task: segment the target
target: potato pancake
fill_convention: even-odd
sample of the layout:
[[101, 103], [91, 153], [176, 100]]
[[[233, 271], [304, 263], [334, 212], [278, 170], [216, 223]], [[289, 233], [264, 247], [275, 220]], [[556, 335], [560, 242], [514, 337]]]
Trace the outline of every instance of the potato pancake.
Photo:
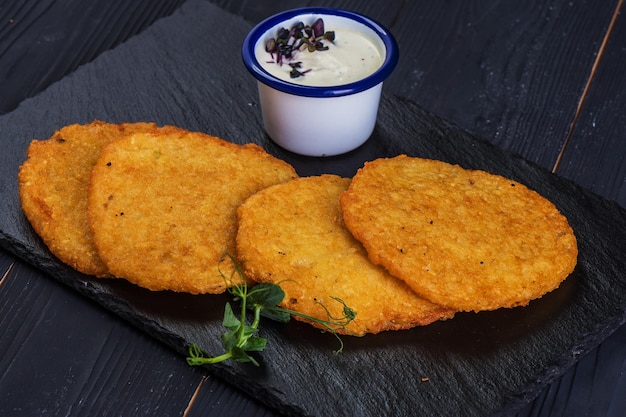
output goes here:
[[[265, 189], [247, 199], [238, 210], [239, 228], [237, 235], [238, 256], [248, 277], [254, 281], [278, 283], [286, 294], [281, 306], [327, 321], [326, 307], [334, 318], [342, 315], [343, 305], [331, 297], [338, 297], [356, 312], [356, 318], [344, 329], [339, 329], [337, 333], [356, 335], [409, 328], [453, 317], [454, 310], [431, 303], [417, 296], [406, 284], [390, 275], [382, 268], [371, 263], [362, 245], [345, 229], [339, 205], [339, 197], [348, 187], [350, 180], [333, 175], [301, 178]], [[296, 318], [323, 329], [320, 325], [300, 318]]]
[[75, 124], [64, 127], [56, 132], [47, 140], [33, 140], [27, 149], [27, 159], [22, 165], [18, 174], [19, 194], [23, 211], [36, 232], [56, 257], [73, 268], [86, 274], [102, 277], [108, 276], [108, 271], [100, 259], [93, 244], [87, 218], [87, 191], [92, 168], [98, 159], [101, 149], [113, 140], [130, 133], [139, 132], [152, 132], [161, 129], [153, 123], [131, 123], [113, 124], [100, 121], [95, 121], [86, 125]]
[[462, 311], [477, 311], [522, 306], [556, 288], [573, 270], [576, 264], [578, 250], [575, 236], [567, 220], [551, 202], [520, 183], [482, 171], [464, 169], [446, 162], [401, 156], [368, 162], [357, 172], [349, 188], [340, 198], [345, 225], [365, 247], [372, 262], [383, 266], [393, 275], [402, 279], [421, 296], [435, 303]]
[[[268, 186], [292, 179], [298, 175], [290, 165], [266, 153], [261, 147], [252, 144], [240, 146], [206, 134], [179, 130], [162, 134], [135, 134], [115, 140], [104, 148], [92, 172], [88, 198], [88, 216], [98, 254], [111, 274], [151, 290], [169, 290], [194, 294], [223, 292], [229, 285], [219, 271], [220, 259], [226, 251], [234, 256], [237, 225], [236, 209], [247, 197]], [[224, 269], [227, 278], [231, 272]]]

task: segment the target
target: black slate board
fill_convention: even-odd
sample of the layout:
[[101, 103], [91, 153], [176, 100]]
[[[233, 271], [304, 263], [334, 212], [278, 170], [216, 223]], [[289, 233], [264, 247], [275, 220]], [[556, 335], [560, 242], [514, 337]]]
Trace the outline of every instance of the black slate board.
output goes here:
[[383, 96], [376, 132], [363, 147], [347, 155], [325, 159], [299, 157], [275, 147], [263, 133], [254, 83], [240, 63], [239, 47], [251, 25], [203, 1], [190, 1], [171, 17], [159, 21], [147, 31], [103, 55], [0, 119], [0, 245], [114, 312], [185, 355], [188, 342], [197, 342], [209, 352], [220, 352], [221, 314], [227, 296], [200, 296], [146, 291], [120, 280], [98, 280], [80, 274], [54, 260], [22, 215], [17, 194], [16, 175], [31, 138], [48, 138], [57, 128], [70, 123], [85, 123], [97, 119], [109, 121], [153, 121], [211, 133], [238, 143], [255, 142], [294, 165], [302, 176], [329, 172], [351, 177], [365, 160], [402, 153], [457, 163], [467, 168], [482, 169], [518, 180], [551, 199], [568, 218], [579, 240], [579, 265], [559, 289], [524, 308], [476, 314], [460, 314], [452, 320], [413, 330], [345, 339], [345, 353], [335, 357], [331, 351], [337, 347], [335, 338], [299, 323], [264, 325], [263, 335], [269, 339], [268, 348], [259, 355], [261, 368], [225, 362], [208, 369], [287, 415], [453, 415], [480, 416], [512, 413], [536, 395], [540, 388], [562, 372], [624, 322], [626, 307], [626, 212], [620, 207], [463, 131], [405, 100]]

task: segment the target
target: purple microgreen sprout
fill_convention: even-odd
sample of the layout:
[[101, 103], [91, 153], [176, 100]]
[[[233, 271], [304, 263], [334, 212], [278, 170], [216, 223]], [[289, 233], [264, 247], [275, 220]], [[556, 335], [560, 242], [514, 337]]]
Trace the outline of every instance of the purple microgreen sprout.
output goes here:
[[[271, 38], [266, 41], [265, 49], [270, 55], [273, 61], [268, 61], [282, 66], [285, 61], [290, 61], [296, 58], [297, 54], [304, 49], [311, 53], [318, 51], [324, 51], [330, 49], [322, 42], [327, 41], [333, 43], [335, 39], [335, 31], [325, 31], [324, 22], [322, 18], [318, 18], [312, 25], [306, 25], [301, 21], [296, 22], [288, 29], [283, 27], [278, 30], [275, 38]], [[312, 69], [301, 70], [301, 65], [295, 67], [291, 65], [290, 77], [293, 79], [304, 75]]]

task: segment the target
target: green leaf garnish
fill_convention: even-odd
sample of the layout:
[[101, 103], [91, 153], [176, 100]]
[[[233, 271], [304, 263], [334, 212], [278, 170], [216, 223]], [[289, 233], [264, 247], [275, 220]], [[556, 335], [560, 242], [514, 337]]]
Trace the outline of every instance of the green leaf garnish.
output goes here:
[[283, 290], [277, 285], [269, 283], [261, 283], [252, 287], [248, 293], [248, 305], [251, 307], [261, 306], [262, 307], [274, 307], [284, 299], [285, 294]]
[[[259, 363], [247, 352], [259, 352], [265, 350], [267, 339], [257, 336], [261, 316], [278, 322], [285, 323], [289, 321], [292, 315], [297, 316], [318, 324], [334, 335], [338, 340], [341, 346], [332, 353], [337, 354], [343, 351], [343, 343], [336, 330], [344, 329], [356, 316], [356, 312], [346, 305], [344, 301], [336, 297], [330, 297], [343, 305], [343, 315], [339, 317], [333, 317], [327, 307], [320, 303], [326, 312], [328, 317], [327, 321], [277, 306], [284, 299], [285, 293], [279, 285], [271, 283], [262, 283], [250, 287], [246, 282], [241, 266], [232, 256], [226, 255], [234, 264], [233, 276], [227, 278], [220, 269], [220, 274], [233, 285], [233, 277], [238, 276], [239, 282], [227, 290], [233, 295], [235, 301], [241, 302], [238, 317], [230, 304], [226, 302], [222, 324], [224, 328], [228, 330], [221, 335], [221, 340], [225, 353], [218, 356], [208, 356], [195, 342], [190, 345], [187, 363], [194, 366], [218, 363], [230, 359], [243, 363], [250, 362], [259, 367]], [[247, 315], [248, 309], [253, 312], [252, 322], [248, 324]]]
[[231, 330], [235, 330], [240, 326], [241, 322], [234, 314], [232, 309], [230, 303], [226, 303], [225, 308], [224, 317], [222, 325], [226, 328], [227, 328]]

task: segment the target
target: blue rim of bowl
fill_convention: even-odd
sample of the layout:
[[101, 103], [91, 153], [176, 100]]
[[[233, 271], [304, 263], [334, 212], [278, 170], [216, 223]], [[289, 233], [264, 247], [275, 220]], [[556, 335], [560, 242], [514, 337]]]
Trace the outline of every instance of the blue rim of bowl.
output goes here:
[[[388, 30], [376, 21], [357, 13], [340, 9], [332, 8], [309, 7], [289, 10], [270, 17], [260, 23], [251, 30], [244, 40], [242, 47], [242, 58], [247, 69], [257, 80], [280, 91], [294, 95], [310, 97], [337, 97], [349, 95], [364, 91], [384, 81], [394, 70], [398, 60], [399, 49], [395, 39]], [[286, 82], [271, 75], [262, 68], [255, 55], [255, 46], [259, 37], [282, 22], [301, 15], [333, 15], [354, 20], [370, 28], [381, 38], [386, 50], [386, 57], [379, 69], [369, 76], [361, 80], [348, 84], [333, 86], [307, 86]]]

